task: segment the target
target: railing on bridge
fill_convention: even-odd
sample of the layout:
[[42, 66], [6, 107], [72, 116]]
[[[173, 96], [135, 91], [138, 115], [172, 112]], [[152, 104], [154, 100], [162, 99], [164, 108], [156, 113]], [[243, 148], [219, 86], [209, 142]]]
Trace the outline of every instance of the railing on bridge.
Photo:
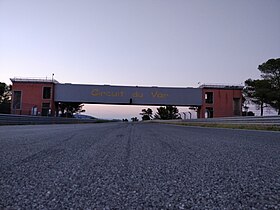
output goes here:
[[187, 120], [183, 120], [184, 122], [188, 122], [207, 123], [219, 123], [238, 124], [264, 124], [279, 125], [280, 127], [280, 116], [246, 116], [243, 117], [229, 117], [217, 118], [197, 119]]

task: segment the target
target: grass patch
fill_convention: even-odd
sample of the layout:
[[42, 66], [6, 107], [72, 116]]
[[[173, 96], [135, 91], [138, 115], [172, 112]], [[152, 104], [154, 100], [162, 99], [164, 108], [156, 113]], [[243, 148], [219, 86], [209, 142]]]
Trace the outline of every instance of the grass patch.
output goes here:
[[238, 129], [255, 130], [259, 130], [276, 131], [280, 131], [280, 126], [274, 125], [256, 124], [231, 124], [213, 123], [198, 123], [180, 122], [161, 122], [163, 123], [176, 125], [191, 126], [205, 127], [218, 128], [223, 128]]

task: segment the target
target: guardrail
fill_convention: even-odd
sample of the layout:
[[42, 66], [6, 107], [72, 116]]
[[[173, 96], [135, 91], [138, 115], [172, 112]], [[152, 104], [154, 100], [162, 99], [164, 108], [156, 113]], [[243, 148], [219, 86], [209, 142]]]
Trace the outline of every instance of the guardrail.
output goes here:
[[102, 120], [94, 119], [81, 119], [71, 118], [51, 117], [35, 116], [21, 115], [1, 114], [0, 115], [0, 125], [24, 125], [43, 124], [65, 124], [84, 123], [94, 123], [99, 122]]
[[217, 118], [197, 119], [193, 119], [183, 120], [183, 122], [189, 122], [196, 123], [194, 122], [201, 123], [217, 123], [236, 124], [260, 124], [275, 125], [279, 125], [280, 127], [280, 116], [261, 116], [263, 117], [257, 116], [249, 116], [245, 117], [245, 116], [243, 117], [233, 117]]

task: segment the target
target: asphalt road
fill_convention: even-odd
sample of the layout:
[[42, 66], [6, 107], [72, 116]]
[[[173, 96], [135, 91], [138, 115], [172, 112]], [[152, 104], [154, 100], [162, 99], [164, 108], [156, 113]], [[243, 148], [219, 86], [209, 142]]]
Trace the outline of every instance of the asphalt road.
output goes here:
[[171, 209], [280, 209], [280, 132], [268, 132], [190, 127], [185, 127], [152, 123], [111, 123], [107, 124], [17, 126], [0, 126], [0, 209]]

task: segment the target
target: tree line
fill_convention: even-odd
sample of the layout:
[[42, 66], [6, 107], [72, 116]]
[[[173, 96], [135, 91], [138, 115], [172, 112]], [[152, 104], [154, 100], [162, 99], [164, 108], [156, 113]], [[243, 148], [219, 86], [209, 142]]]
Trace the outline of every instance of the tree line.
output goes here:
[[263, 116], [263, 111], [265, 107], [270, 107], [274, 109], [280, 116], [280, 58], [275, 59], [270, 59], [258, 66], [258, 70], [260, 71], [261, 75], [261, 79], [256, 79], [254, 80], [250, 78], [245, 81], [245, 86], [243, 92], [244, 96], [247, 101], [252, 102], [257, 105], [261, 112], [261, 116]]
[[5, 114], [10, 114], [11, 110], [11, 85], [8, 85], [4, 83], [0, 82], [0, 113]]
[[158, 108], [157, 107], [157, 111], [155, 115], [153, 115], [153, 113], [152, 109], [148, 108], [146, 109], [142, 109], [142, 112], [139, 114], [142, 115], [142, 120], [160, 119], [165, 120], [177, 119], [181, 119], [178, 108], [175, 106], [162, 106]]

